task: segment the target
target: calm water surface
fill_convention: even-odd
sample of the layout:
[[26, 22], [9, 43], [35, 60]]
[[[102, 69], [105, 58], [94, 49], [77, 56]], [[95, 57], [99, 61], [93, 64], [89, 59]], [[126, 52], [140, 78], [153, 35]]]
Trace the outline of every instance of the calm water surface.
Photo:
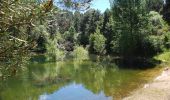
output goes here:
[[120, 69], [113, 63], [104, 63], [88, 61], [83, 62], [75, 61], [64, 61], [66, 62], [44, 63], [30, 63], [27, 70], [18, 74], [18, 75], [9, 79], [5, 81], [0, 81], [0, 100], [113, 100], [122, 98], [126, 96], [135, 89], [139, 88], [145, 83], [152, 79], [159, 71], [159, 68], [157, 68], [146, 70], [136, 70]]

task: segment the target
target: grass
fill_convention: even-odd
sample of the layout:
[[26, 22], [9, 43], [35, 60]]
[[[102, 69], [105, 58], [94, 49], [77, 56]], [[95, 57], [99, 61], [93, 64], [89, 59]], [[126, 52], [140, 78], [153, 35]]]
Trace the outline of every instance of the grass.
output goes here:
[[155, 56], [154, 59], [159, 60], [163, 62], [169, 62], [170, 60], [170, 50], [169, 50], [167, 51], [166, 51]]

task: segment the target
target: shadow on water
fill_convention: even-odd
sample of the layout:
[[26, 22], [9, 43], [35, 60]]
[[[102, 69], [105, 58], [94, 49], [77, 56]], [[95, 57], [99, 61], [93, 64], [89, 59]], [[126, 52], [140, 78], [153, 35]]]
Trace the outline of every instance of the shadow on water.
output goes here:
[[141, 58], [139, 59], [132, 59], [134, 60], [130, 59], [132, 60], [126, 59], [114, 59], [113, 61], [119, 68], [124, 69], [138, 69], [143, 70], [150, 69], [156, 67], [159, 63], [160, 65], [161, 61], [154, 59], [147, 59]]
[[[100, 57], [95, 55], [90, 55], [90, 61], [96, 62], [101, 64], [101, 65], [103, 64], [114, 63], [118, 68], [123, 69], [134, 69], [139, 70], [137, 69], [144, 70], [153, 68], [158, 65], [162, 63], [160, 62], [162, 61], [150, 58], [140, 58], [128, 59], [124, 59], [117, 57], [117, 58], [109, 56], [104, 56]], [[44, 55], [37, 55], [39, 56], [35, 56], [30, 59], [31, 62], [46, 63], [51, 61], [46, 61], [46, 59]], [[73, 60], [73, 58], [67, 58], [67, 60]], [[54, 62], [53, 60], [52, 62]]]
[[139, 70], [137, 69], [142, 70], [144, 70], [153, 68], [160, 64], [162, 63], [160, 62], [162, 61], [151, 58], [139, 58], [141, 57], [137, 58], [129, 59], [124, 59], [120, 57], [116, 57], [106, 56], [99, 57], [95, 55], [91, 55], [90, 58], [91, 61], [95, 62], [99, 62], [103, 64], [114, 63], [118, 68], [123, 69], [130, 69]]
[[38, 55], [31, 57], [30, 62], [35, 62], [42, 63], [46, 62], [46, 58], [45, 55]]

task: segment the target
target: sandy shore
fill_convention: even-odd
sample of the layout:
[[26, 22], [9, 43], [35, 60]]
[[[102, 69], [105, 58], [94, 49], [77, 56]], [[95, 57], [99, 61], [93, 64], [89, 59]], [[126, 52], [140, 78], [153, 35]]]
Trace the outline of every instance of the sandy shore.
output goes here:
[[140, 89], [133, 92], [130, 96], [123, 99], [124, 100], [170, 100], [170, 68], [166, 68], [162, 73], [162, 74], [155, 78], [156, 79], [152, 81], [154, 82], [149, 83], [144, 85], [144, 87]]

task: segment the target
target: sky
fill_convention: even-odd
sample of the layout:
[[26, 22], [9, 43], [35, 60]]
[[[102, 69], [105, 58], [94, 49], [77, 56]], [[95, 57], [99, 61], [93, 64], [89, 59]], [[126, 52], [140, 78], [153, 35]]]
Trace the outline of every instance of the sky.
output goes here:
[[91, 8], [97, 9], [101, 11], [102, 13], [108, 8], [110, 8], [110, 5], [109, 0], [94, 0], [92, 3]]
[[[90, 7], [91, 8], [96, 9], [97, 11], [97, 9], [101, 11], [102, 13], [108, 8], [110, 8], [110, 5], [109, 0], [92, 0]], [[60, 0], [55, 0], [55, 2], [58, 2]]]

